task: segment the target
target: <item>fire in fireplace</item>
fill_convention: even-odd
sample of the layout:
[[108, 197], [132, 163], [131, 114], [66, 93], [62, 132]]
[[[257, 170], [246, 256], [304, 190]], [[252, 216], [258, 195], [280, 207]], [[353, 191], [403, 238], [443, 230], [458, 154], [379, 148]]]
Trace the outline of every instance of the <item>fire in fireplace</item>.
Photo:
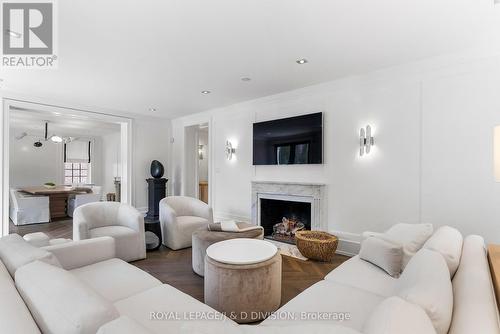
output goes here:
[[264, 230], [265, 238], [288, 243], [295, 244], [295, 233], [300, 230], [311, 230], [311, 203], [306, 202], [261, 198], [260, 201], [260, 223]]

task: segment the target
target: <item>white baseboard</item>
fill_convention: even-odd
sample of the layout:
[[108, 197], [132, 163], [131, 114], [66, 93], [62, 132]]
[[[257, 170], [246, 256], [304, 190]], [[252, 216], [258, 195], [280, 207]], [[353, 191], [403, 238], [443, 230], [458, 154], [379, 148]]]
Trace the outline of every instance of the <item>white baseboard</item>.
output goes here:
[[336, 253], [337, 253], [341, 255], [349, 256], [351, 257], [357, 255], [359, 252], [360, 246], [360, 242], [359, 242], [348, 240], [339, 239], [339, 244]]
[[339, 239], [339, 244], [336, 253], [343, 255], [350, 256], [354, 256], [359, 253], [360, 247], [361, 235], [353, 233], [348, 232], [336, 231], [328, 231], [332, 234], [336, 235]]

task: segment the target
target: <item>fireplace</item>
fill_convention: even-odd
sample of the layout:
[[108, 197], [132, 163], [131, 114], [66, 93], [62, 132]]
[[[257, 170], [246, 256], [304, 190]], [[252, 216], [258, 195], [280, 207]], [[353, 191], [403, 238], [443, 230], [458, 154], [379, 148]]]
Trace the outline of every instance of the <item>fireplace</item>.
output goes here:
[[[326, 202], [326, 186], [323, 184], [304, 182], [252, 181], [252, 222], [256, 225], [264, 226], [265, 236], [269, 241], [280, 244], [279, 247], [294, 247], [295, 241], [291, 236], [292, 232], [297, 228], [297, 225], [304, 224], [303, 229], [326, 231], [328, 230], [325, 204]], [[284, 233], [279, 234], [273, 233], [273, 227], [284, 222], [287, 228]], [[279, 228], [283, 229], [283, 225]]]
[[260, 198], [260, 224], [264, 229], [264, 238], [271, 239], [277, 241], [295, 244], [295, 233], [300, 230], [311, 230], [311, 202], [307, 201], [299, 201], [270, 198]]

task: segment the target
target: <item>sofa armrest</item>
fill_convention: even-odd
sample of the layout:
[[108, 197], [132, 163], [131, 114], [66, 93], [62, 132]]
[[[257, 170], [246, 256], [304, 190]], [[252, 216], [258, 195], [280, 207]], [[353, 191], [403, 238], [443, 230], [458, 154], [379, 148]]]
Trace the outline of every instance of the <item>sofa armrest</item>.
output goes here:
[[175, 210], [167, 203], [166, 198], [165, 198], [160, 201], [159, 206], [160, 216], [160, 220], [162, 224], [170, 224], [174, 223], [177, 219], [177, 214]]
[[205, 203], [200, 200], [193, 198], [190, 203], [192, 212], [194, 216], [196, 216], [201, 217], [207, 219], [211, 224], [213, 221], [213, 213], [212, 208]]
[[54, 254], [64, 269], [69, 270], [85, 266], [110, 259], [115, 258], [115, 240], [111, 237], [101, 237], [97, 238], [89, 239], [42, 247], [40, 247]]
[[88, 223], [85, 221], [78, 219], [77, 220], [74, 216], [73, 223], [73, 240], [76, 240], [75, 241], [88, 239], [90, 238], [89, 231], [90, 227]]
[[117, 220], [116, 224], [123, 226], [128, 227], [142, 234], [144, 233], [144, 218], [142, 214], [136, 209], [130, 206], [126, 205], [122, 205], [119, 209], [117, 217]]

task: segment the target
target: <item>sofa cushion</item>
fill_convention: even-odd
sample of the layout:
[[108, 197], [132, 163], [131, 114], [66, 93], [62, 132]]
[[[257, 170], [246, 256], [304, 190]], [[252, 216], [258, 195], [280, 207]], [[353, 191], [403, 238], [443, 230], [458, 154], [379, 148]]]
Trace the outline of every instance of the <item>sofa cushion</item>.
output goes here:
[[419, 306], [408, 302], [398, 297], [394, 296], [386, 299], [377, 306], [364, 325], [363, 333], [368, 334], [437, 334], [428, 316]]
[[39, 334], [40, 332], [27, 307], [18, 292], [16, 288], [13, 280], [4, 264], [0, 260], [0, 331], [3, 333], [8, 333]]
[[369, 237], [362, 241], [359, 255], [361, 259], [369, 262], [379, 267], [392, 277], [399, 277], [402, 269], [403, 253], [403, 246], [400, 244], [392, 241], [386, 240], [376, 237]]
[[114, 304], [121, 315], [127, 316], [134, 320], [153, 333], [190, 333], [187, 331], [183, 330], [186, 324], [193, 323], [201, 325], [201, 328], [212, 328], [217, 329], [219, 333], [234, 332], [237, 324], [221, 314], [207, 305], [201, 302], [171, 286], [164, 284], [119, 301]]
[[98, 334], [151, 334], [152, 332], [148, 330], [137, 322], [133, 320], [126, 316], [120, 316], [120, 317], [110, 322], [101, 326], [97, 333]]
[[351, 258], [343, 263], [328, 274], [325, 278], [325, 280], [339, 283], [370, 292], [384, 297], [388, 297], [395, 294], [397, 279], [393, 278], [380, 268], [366, 261], [360, 259], [359, 255]]
[[384, 233], [385, 236], [393, 240], [402, 244], [404, 252], [403, 263], [403, 269], [411, 258], [423, 245], [432, 234], [433, 232], [433, 228], [432, 224], [417, 224], [399, 223], [394, 225]]
[[407, 301], [418, 305], [425, 311], [432, 322], [438, 334], [446, 334], [449, 328], [452, 316], [453, 302], [453, 295], [451, 282], [448, 268], [444, 259], [439, 253], [425, 249], [421, 249], [409, 262], [398, 281], [398, 295]]
[[36, 247], [41, 247], [49, 245], [49, 241], [50, 239], [48, 235], [42, 232], [34, 232], [32, 233], [24, 234], [23, 239], [30, 244]]
[[118, 237], [118, 238], [125, 237], [129, 235], [134, 235], [138, 232], [128, 227], [115, 225], [116, 226], [106, 226], [94, 228], [90, 230], [90, 237], [93, 238], [101, 237], [105, 236]]
[[359, 289], [349, 286], [329, 281], [324, 280], [315, 284], [301, 293], [283, 306], [276, 313], [287, 316], [281, 317], [270, 317], [263, 321], [260, 325], [285, 326], [322, 323], [323, 324], [338, 325], [351, 328], [360, 332], [364, 323], [374, 309], [385, 298], [378, 295]]
[[[230, 332], [230, 334], [361, 334], [363, 333], [350, 328], [338, 325], [333, 325], [330, 323], [323, 324], [319, 323], [315, 324], [302, 324], [298, 323], [290, 326], [274, 326], [268, 325], [264, 326], [254, 325], [240, 325]], [[218, 328], [208, 327], [199, 324], [187, 323], [182, 328], [181, 333], [190, 334], [194, 333], [199, 334], [222, 334]]]
[[209, 221], [206, 219], [201, 217], [193, 216], [178, 216], [177, 218], [177, 222], [182, 225], [188, 228], [187, 226], [193, 226], [193, 228], [199, 228], [199, 225], [205, 223], [208, 225]]
[[11, 234], [0, 238], [0, 258], [5, 265], [12, 277], [13, 277], [17, 269], [36, 260], [39, 260], [60, 267], [60, 265], [56, 257], [51, 253], [43, 249], [38, 248], [30, 244], [19, 235], [17, 234]]
[[442, 226], [427, 240], [423, 246], [423, 248], [432, 250], [438, 252], [444, 257], [450, 272], [450, 277], [453, 277], [459, 265], [462, 251], [463, 241], [462, 234], [456, 229], [449, 226]]
[[63, 334], [84, 333], [96, 333], [100, 326], [118, 317], [118, 312], [114, 306], [68, 271], [39, 261], [35, 261], [20, 268], [16, 271], [15, 278], [16, 285], [25, 302], [43, 333]]
[[83, 267], [71, 270], [71, 273], [91, 287], [109, 301], [114, 302], [131, 296], [162, 284], [159, 280], [155, 278], [146, 272], [122, 260], [116, 258], [100, 262]]
[[453, 316], [449, 334], [464, 334], [477, 333], [500, 334], [500, 328], [497, 305], [493, 288], [489, 266], [483, 237], [475, 235], [471, 235], [464, 238], [463, 249], [460, 264], [452, 282], [454, 295]]

